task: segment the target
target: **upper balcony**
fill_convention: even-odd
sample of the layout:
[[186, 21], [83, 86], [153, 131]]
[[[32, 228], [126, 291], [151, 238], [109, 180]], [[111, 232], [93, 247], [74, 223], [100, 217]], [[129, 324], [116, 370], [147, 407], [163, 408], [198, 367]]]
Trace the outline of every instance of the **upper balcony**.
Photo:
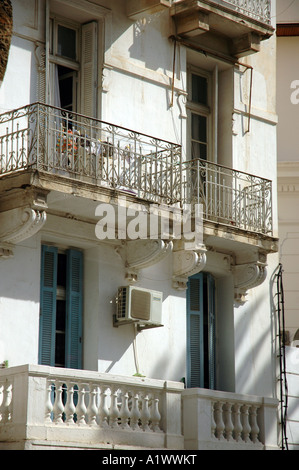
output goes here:
[[[273, 242], [272, 209], [272, 185], [271, 181], [203, 160], [182, 161], [181, 146], [78, 114], [42, 104], [35, 104], [0, 115], [0, 191], [2, 195], [0, 212], [7, 210], [7, 196], [18, 188], [34, 188], [46, 198], [49, 193], [64, 194], [64, 199], [58, 205], [50, 207], [51, 199], [47, 201], [48, 209], [65, 211], [76, 216], [95, 217], [95, 207], [101, 202], [110, 202], [121, 196], [133, 202], [137, 201], [148, 206], [152, 203], [161, 204], [182, 209], [188, 204], [192, 209], [197, 204], [202, 206], [204, 227], [210, 237], [216, 225], [219, 238], [220, 229], [228, 233], [229, 242], [241, 235], [248, 244], [251, 237], [255, 246], [263, 240], [268, 244]], [[79, 197], [88, 202], [79, 204]], [[14, 199], [19, 205], [21, 197]]]
[[274, 29], [271, 25], [271, 0], [203, 0], [199, 1], [195, 0], [179, 0], [172, 3], [170, 14], [174, 18], [175, 30], [175, 35], [186, 38], [190, 38], [194, 41], [213, 48], [213, 42], [219, 51], [234, 56], [238, 58], [259, 51], [261, 41], [267, 39], [273, 35]]

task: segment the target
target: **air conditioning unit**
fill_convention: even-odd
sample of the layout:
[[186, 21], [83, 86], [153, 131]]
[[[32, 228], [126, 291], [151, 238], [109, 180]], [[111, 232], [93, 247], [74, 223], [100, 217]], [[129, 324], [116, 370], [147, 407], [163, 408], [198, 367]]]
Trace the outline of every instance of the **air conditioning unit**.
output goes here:
[[163, 294], [160, 292], [146, 289], [132, 286], [127, 286], [118, 288], [116, 313], [114, 316], [114, 326], [118, 326], [124, 324], [136, 322], [139, 328], [148, 328], [162, 326], [161, 322], [162, 316], [162, 300]]

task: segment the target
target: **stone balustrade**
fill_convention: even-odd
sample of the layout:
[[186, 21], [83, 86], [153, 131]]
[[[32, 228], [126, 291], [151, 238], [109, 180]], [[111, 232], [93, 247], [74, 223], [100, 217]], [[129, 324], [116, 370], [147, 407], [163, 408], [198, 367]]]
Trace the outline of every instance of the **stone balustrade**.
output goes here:
[[277, 400], [202, 389], [185, 389], [182, 383], [135, 377], [116, 376], [112, 374], [103, 374], [90, 371], [74, 370], [33, 365], [26, 365], [0, 370], [0, 449], [54, 449], [62, 448], [141, 449], [225, 449], [260, 450], [277, 448], [278, 434]]
[[118, 446], [140, 448], [170, 448], [183, 449], [183, 437], [181, 433], [181, 394], [184, 384], [137, 377], [129, 378], [93, 372], [27, 365], [2, 370], [0, 374], [0, 443], [0, 448], [11, 441], [26, 441], [38, 448], [63, 446], [113, 448]]
[[221, 450], [226, 449], [251, 450], [276, 449], [278, 440], [277, 411], [278, 401], [274, 399], [201, 389], [188, 389], [183, 391], [184, 431], [186, 449], [210, 449]]

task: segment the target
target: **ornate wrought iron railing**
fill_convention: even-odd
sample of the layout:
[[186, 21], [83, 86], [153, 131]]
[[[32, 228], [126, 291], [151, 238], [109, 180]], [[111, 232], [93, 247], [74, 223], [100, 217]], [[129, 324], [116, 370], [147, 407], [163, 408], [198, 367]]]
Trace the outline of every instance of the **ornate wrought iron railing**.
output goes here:
[[255, 20], [263, 23], [270, 24], [271, 22], [271, 0], [216, 0], [216, 3], [222, 3], [227, 5], [234, 10], [242, 14]]
[[175, 178], [179, 177], [179, 173], [173, 170], [181, 161], [181, 146], [118, 126], [72, 112], [39, 103], [37, 103], [0, 115], [0, 175], [23, 169], [34, 168], [70, 178], [79, 179], [115, 189], [124, 190], [150, 201], [157, 201], [161, 200], [165, 203], [171, 203], [172, 185], [180, 186]]
[[202, 160], [195, 160], [182, 162], [180, 146], [85, 116], [42, 104], [37, 103], [0, 115], [0, 176], [6, 174], [31, 168], [50, 173], [58, 177], [62, 176], [120, 191], [126, 191], [149, 202], [169, 204], [202, 204], [204, 219], [244, 230], [266, 234], [272, 234], [272, 186], [271, 181]]
[[208, 161], [198, 159], [182, 163], [182, 201], [185, 203], [195, 203], [203, 205], [203, 209], [204, 219], [249, 231], [272, 235], [272, 181], [219, 165]]

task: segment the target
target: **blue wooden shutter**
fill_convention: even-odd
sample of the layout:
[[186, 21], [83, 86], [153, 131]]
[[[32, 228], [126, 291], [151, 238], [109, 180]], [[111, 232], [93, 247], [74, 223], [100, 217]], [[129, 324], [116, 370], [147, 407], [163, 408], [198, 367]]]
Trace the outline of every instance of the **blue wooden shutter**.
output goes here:
[[204, 381], [204, 331], [204, 327], [203, 323], [204, 319], [203, 302], [203, 277], [201, 273], [189, 278], [187, 294], [187, 387], [203, 387]]
[[209, 389], [215, 389], [215, 376], [216, 374], [215, 369], [216, 365], [215, 350], [215, 333], [216, 329], [215, 320], [215, 280], [209, 273], [207, 277], [208, 293], [208, 327], [209, 329], [208, 334], [208, 338], [209, 346], [208, 344], [209, 356]]
[[71, 368], [78, 369], [82, 368], [82, 324], [83, 290], [83, 256], [82, 252], [74, 250], [67, 250], [67, 268], [66, 291], [66, 367]]
[[57, 261], [58, 257], [57, 248], [42, 245], [41, 262], [41, 283], [40, 306], [40, 325], [39, 348], [39, 364], [53, 366], [55, 365], [55, 337], [56, 315], [56, 301], [57, 279]]

